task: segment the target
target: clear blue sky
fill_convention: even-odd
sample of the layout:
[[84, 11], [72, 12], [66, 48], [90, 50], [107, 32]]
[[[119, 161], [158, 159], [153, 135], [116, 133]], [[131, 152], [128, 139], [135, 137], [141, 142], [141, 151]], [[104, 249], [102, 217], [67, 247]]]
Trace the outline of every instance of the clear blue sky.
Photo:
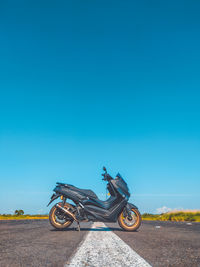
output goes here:
[[48, 212], [47, 205], [56, 181], [62, 181], [83, 188], [90, 188], [100, 195], [105, 192], [105, 183], [101, 181], [102, 166], [105, 165], [113, 176], [119, 171], [126, 179], [132, 193], [132, 202], [139, 206], [142, 212], [155, 212], [159, 207], [198, 209], [200, 201], [200, 51], [200, 1], [137, 1], [13, 1], [0, 3], [0, 186], [0, 213], [9, 212], [21, 208], [27, 213]]

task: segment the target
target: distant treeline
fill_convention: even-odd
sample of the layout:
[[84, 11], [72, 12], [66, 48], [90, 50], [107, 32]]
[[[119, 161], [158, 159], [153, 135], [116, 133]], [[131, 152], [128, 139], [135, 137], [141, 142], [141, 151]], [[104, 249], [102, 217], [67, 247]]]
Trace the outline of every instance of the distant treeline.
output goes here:
[[13, 214], [15, 215], [9, 214], [0, 214], [0, 220], [21, 220], [25, 219], [23, 220], [30, 219], [48, 219], [48, 215], [44, 215], [38, 214], [33, 215], [27, 214], [23, 215], [19, 215]]
[[158, 215], [159, 214], [153, 214], [145, 213], [142, 215], [142, 219], [145, 220], [151, 220], [168, 221], [187, 221], [192, 222], [192, 221], [196, 222], [200, 222], [200, 211], [198, 212], [190, 212], [178, 211], [176, 212], [166, 213]]
[[[168, 221], [183, 221], [196, 222], [200, 222], [200, 211], [196, 212], [185, 212], [181, 211], [179, 212], [175, 212], [160, 214], [152, 214], [146, 213], [142, 214], [142, 219], [145, 220], [149, 220]], [[0, 214], [0, 220], [15, 220], [42, 219], [48, 219], [48, 215], [46, 214], [41, 215], [41, 214], [30, 215], [30, 214], [19, 215], [5, 214]]]

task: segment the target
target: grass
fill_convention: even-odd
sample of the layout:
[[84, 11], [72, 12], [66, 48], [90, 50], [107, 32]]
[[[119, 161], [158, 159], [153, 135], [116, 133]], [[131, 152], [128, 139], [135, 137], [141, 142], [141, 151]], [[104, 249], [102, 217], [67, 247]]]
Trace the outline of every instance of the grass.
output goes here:
[[48, 219], [48, 215], [28, 215], [30, 214], [22, 215], [17, 215], [19, 216], [15, 215], [7, 214], [2, 214], [4, 215], [0, 215], [0, 220], [29, 220], [36, 219], [34, 220], [41, 219]]
[[170, 212], [162, 214], [151, 214], [145, 213], [142, 215], [142, 219], [145, 220], [150, 220], [167, 221], [181, 221], [196, 222], [200, 222], [200, 211], [172, 211], [174, 212]]
[[[195, 211], [187, 210], [189, 211], [174, 211], [162, 214], [153, 214], [145, 213], [142, 215], [142, 219], [144, 220], [148, 220], [167, 221], [181, 221], [196, 222], [200, 222], [200, 212], [199, 210]], [[31, 220], [36, 219], [34, 220], [41, 219], [48, 219], [48, 215], [37, 215], [39, 214], [33, 215], [28, 215], [30, 214], [22, 215], [17, 215], [19, 216], [8, 214], [0, 214], [0, 220]]]

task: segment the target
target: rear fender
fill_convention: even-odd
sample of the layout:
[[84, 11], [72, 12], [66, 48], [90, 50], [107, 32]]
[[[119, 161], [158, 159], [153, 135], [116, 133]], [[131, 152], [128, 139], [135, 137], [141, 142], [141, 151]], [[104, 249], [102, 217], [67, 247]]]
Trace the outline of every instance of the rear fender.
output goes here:
[[57, 193], [55, 195], [54, 193], [51, 197], [51, 199], [47, 206], [47, 207], [56, 199], [62, 195]]

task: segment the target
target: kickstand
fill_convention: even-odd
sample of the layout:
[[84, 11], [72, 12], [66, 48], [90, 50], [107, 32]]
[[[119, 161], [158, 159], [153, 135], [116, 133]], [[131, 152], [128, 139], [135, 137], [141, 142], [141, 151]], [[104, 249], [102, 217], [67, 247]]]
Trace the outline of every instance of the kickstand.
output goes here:
[[80, 224], [77, 220], [77, 226], [76, 230], [80, 232]]

